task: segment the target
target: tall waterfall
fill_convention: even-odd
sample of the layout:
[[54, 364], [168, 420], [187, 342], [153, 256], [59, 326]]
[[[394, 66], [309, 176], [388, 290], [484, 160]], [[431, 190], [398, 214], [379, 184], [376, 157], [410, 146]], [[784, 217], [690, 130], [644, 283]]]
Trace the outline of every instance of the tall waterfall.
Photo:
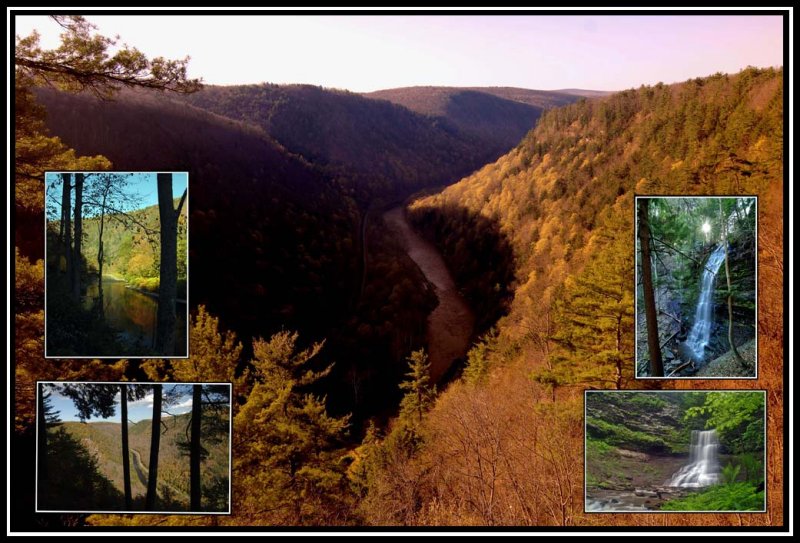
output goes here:
[[697, 361], [702, 361], [704, 357], [704, 351], [709, 342], [713, 318], [713, 299], [715, 278], [725, 257], [725, 244], [719, 244], [709, 257], [703, 270], [700, 293], [695, 313], [694, 322], [687, 339], [686, 344], [693, 352]]
[[719, 447], [719, 442], [716, 430], [696, 431], [692, 431], [692, 438], [690, 450], [690, 462], [675, 473], [665, 486], [692, 488], [696, 488], [708, 486], [718, 483], [720, 476], [720, 469], [718, 457]]

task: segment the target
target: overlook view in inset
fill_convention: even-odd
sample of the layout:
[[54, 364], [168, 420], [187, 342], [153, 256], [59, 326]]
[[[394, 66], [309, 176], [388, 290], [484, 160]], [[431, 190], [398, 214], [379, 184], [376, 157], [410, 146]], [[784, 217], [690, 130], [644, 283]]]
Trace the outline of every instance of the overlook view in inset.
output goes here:
[[229, 506], [230, 384], [41, 383], [37, 392], [37, 510], [69, 512], [117, 511], [228, 512]]

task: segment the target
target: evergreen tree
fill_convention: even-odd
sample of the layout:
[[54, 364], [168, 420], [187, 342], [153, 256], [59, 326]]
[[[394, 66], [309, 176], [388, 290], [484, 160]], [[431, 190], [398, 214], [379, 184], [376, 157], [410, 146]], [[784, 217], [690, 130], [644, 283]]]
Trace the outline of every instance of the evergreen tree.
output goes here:
[[552, 338], [557, 346], [552, 355], [552, 369], [542, 369], [534, 377], [554, 388], [567, 383], [581, 383], [596, 387], [622, 389], [631, 376], [632, 365], [634, 310], [631, 288], [633, 281], [633, 265], [629, 253], [629, 233], [631, 224], [626, 218], [627, 213], [618, 205], [597, 237], [599, 247], [581, 272], [568, 278], [555, 306], [555, 332]]
[[253, 346], [252, 374], [254, 383], [247, 400], [234, 419], [235, 452], [234, 456], [235, 476], [241, 491], [234, 509], [250, 522], [284, 525], [300, 525], [342, 523], [347, 516], [347, 485], [340, 447], [350, 417], [335, 418], [327, 414], [324, 399], [307, 392], [308, 388], [330, 373], [331, 366], [317, 372], [309, 368], [323, 344], [315, 344], [308, 349], [297, 350], [297, 333], [279, 332], [267, 340], [257, 339]]
[[430, 363], [424, 350], [420, 349], [411, 353], [407, 359], [410, 371], [406, 374], [407, 379], [400, 384], [400, 389], [406, 391], [400, 405], [400, 418], [407, 422], [421, 423], [424, 414], [429, 410], [433, 403], [436, 394], [435, 387], [430, 385]]
[[648, 353], [650, 360], [650, 375], [654, 377], [664, 377], [657, 316], [657, 311], [654, 292], [651, 255], [651, 239], [649, 227], [649, 198], [639, 198], [637, 211], [639, 244], [641, 256], [640, 261], [645, 307], [648, 344]]

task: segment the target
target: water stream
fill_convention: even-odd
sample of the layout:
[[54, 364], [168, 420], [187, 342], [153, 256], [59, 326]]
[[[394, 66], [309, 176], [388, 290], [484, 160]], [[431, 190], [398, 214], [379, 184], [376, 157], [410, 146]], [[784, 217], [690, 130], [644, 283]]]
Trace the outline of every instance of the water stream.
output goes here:
[[431, 366], [431, 380], [436, 382], [443, 377], [455, 360], [464, 357], [471, 344], [471, 337], [474, 325], [474, 316], [466, 302], [460, 294], [450, 273], [441, 255], [435, 246], [422, 238], [412, 228], [405, 216], [403, 207], [396, 207], [385, 213], [383, 217], [389, 227], [397, 233], [410, 257], [417, 265], [425, 276], [433, 285], [439, 304], [428, 317], [427, 330], [427, 349]]
[[713, 251], [706, 262], [703, 272], [700, 292], [694, 318], [694, 322], [687, 339], [686, 344], [692, 352], [696, 361], [701, 362], [705, 357], [705, 350], [709, 343], [713, 323], [714, 289], [715, 280], [721, 265], [725, 258], [725, 246], [721, 243]]

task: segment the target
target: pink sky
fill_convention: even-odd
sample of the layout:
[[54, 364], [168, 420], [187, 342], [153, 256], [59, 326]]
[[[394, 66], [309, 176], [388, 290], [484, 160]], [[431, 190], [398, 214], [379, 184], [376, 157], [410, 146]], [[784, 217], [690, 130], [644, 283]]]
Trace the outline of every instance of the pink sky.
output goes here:
[[[190, 73], [212, 84], [260, 83], [305, 83], [361, 91], [416, 85], [489, 86], [512, 86], [543, 89], [574, 88], [616, 90], [661, 82], [669, 83], [719, 72], [734, 73], [747, 66], [783, 66], [783, 20], [777, 16], [552, 16], [533, 15], [527, 16], [165, 16], [112, 16], [88, 17], [105, 35], [113, 35], [153, 56], [181, 57], [191, 55]], [[17, 35], [24, 35], [38, 27], [46, 46], [57, 44], [59, 29], [52, 21], [39, 17], [17, 17]]]

